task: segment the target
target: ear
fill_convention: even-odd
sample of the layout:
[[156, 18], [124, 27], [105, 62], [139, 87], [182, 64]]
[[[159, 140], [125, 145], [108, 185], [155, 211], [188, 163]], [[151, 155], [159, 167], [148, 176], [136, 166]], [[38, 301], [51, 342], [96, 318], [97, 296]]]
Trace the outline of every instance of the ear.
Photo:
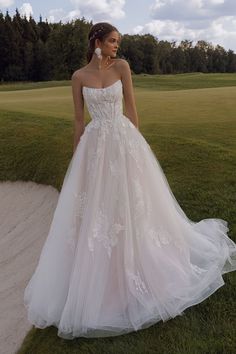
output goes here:
[[98, 38], [96, 39], [95, 40], [95, 48], [98, 47], [100, 47], [101, 43], [101, 42]]

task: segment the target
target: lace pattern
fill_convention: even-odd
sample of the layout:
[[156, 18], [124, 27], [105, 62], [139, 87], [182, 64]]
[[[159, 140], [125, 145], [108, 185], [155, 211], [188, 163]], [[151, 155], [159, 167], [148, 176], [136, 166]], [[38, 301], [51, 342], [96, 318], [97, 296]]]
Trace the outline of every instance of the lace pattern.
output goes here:
[[77, 200], [76, 205], [76, 216], [78, 216], [80, 218], [84, 217], [83, 216], [83, 214], [87, 198], [87, 193], [84, 191], [82, 192], [77, 195], [76, 196]]
[[104, 208], [104, 204], [97, 212], [97, 213], [95, 217], [95, 222], [94, 226], [92, 230], [92, 234], [88, 237], [88, 247], [89, 249], [93, 254], [94, 250], [96, 241], [102, 243], [106, 250], [109, 258], [111, 258], [112, 248], [116, 245], [118, 241], [118, 237], [119, 233], [123, 230], [125, 230], [124, 225], [114, 222], [113, 224], [110, 219], [109, 221], [108, 215], [105, 213]]
[[109, 160], [109, 168], [111, 175], [115, 178], [119, 178], [121, 175], [121, 171], [120, 167], [119, 162], [118, 160], [112, 161], [114, 160]]
[[137, 291], [138, 292], [142, 293], [140, 294], [148, 293], [148, 290], [144, 282], [141, 278], [139, 271], [138, 270], [136, 274], [128, 270], [126, 270], [126, 273], [129, 278], [130, 279], [134, 282], [135, 288]]
[[[134, 124], [126, 117], [122, 113], [121, 97], [122, 93], [120, 83], [118, 80], [115, 84], [105, 89], [84, 89], [84, 95], [92, 121], [86, 127], [86, 133], [90, 132], [94, 129], [98, 129], [97, 145], [94, 149], [89, 151], [88, 156], [87, 174], [90, 182], [96, 175], [96, 167], [100, 164], [100, 160], [105, 152], [106, 146], [106, 139], [110, 137], [117, 148], [118, 156], [114, 158], [115, 154], [110, 154], [110, 158], [108, 161], [109, 170], [112, 177], [119, 179], [122, 173], [121, 169], [120, 159], [127, 154], [133, 159], [137, 168], [136, 174], [133, 180], [133, 184], [132, 188], [134, 195], [134, 213], [135, 229], [137, 238], [148, 237], [156, 247], [162, 247], [171, 243], [175, 244], [180, 248], [180, 243], [171, 236], [165, 229], [150, 222], [150, 217], [152, 213], [152, 207], [150, 197], [144, 193], [144, 189], [140, 182], [139, 176], [143, 176], [144, 168], [143, 162], [140, 158], [140, 154], [141, 150], [151, 150], [150, 146], [142, 136], [141, 134], [128, 134], [129, 129], [136, 130]], [[112, 223], [102, 206], [97, 212], [92, 233], [88, 238], [88, 246], [90, 251], [94, 253], [96, 242], [101, 242], [106, 249], [109, 257], [111, 257], [112, 248], [117, 244], [120, 231], [124, 229], [124, 223]], [[76, 217], [82, 218], [84, 205], [86, 201], [86, 193], [84, 192], [77, 197], [77, 210]], [[121, 210], [122, 206], [120, 206], [119, 211], [122, 216]], [[119, 196], [117, 195], [116, 202]]]

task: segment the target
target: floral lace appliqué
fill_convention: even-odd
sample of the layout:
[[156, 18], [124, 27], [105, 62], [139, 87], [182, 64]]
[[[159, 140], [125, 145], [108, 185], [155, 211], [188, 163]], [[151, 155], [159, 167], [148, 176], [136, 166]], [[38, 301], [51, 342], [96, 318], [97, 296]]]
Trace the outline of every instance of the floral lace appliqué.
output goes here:
[[77, 217], [82, 218], [84, 209], [85, 208], [85, 204], [87, 199], [87, 193], [84, 191], [82, 192], [77, 195], [76, 196], [77, 201], [76, 202], [76, 216], [79, 216]]
[[74, 250], [76, 242], [76, 235], [79, 231], [80, 224], [83, 217], [85, 207], [87, 200], [87, 194], [85, 191], [81, 191], [83, 192], [77, 193], [75, 191], [74, 195], [75, 201], [74, 200], [73, 213], [72, 223], [71, 226], [70, 231], [67, 237], [68, 237], [68, 242], [71, 248]]
[[118, 162], [118, 160], [112, 161], [114, 160], [110, 160], [109, 163], [109, 167], [111, 175], [117, 178], [121, 175], [121, 167]]
[[135, 274], [132, 272], [128, 270], [126, 270], [126, 273], [130, 279], [134, 282], [136, 290], [141, 293], [148, 293], [147, 287], [146, 286], [144, 282], [141, 278], [139, 271]]
[[144, 197], [144, 194], [142, 186], [137, 177], [136, 176], [133, 180], [134, 196], [134, 216], [138, 223], [139, 218], [142, 217], [146, 219], [148, 218], [151, 212], [151, 204], [149, 196], [145, 195]]
[[95, 165], [96, 166], [99, 162], [100, 157], [101, 157], [104, 150], [103, 146], [103, 142], [99, 139], [98, 145], [97, 146], [95, 150], [96, 151], [89, 151], [88, 157], [87, 174], [90, 180], [93, 178], [94, 172]]
[[164, 230], [159, 228], [160, 229], [149, 228], [147, 231], [147, 237], [148, 237], [153, 240], [155, 244], [159, 247], [162, 247], [162, 245], [166, 245], [170, 243], [171, 242], [171, 238], [167, 231]]
[[93, 252], [95, 247], [95, 241], [102, 242], [106, 250], [109, 257], [110, 259], [112, 250], [112, 248], [117, 244], [118, 240], [118, 235], [121, 231], [125, 229], [124, 226], [119, 223], [112, 223], [111, 225], [111, 222], [108, 217], [105, 213], [103, 208], [102, 208], [97, 211], [97, 214], [95, 220], [95, 224], [92, 230], [92, 234], [88, 238], [88, 246], [90, 251]]

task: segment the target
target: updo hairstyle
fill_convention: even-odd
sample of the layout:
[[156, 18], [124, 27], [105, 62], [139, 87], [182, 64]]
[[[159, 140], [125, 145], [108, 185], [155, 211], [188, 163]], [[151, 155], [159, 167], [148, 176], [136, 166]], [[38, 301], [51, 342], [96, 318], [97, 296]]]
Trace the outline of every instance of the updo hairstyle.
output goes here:
[[106, 22], [101, 22], [93, 25], [89, 32], [88, 37], [89, 44], [88, 42], [87, 60], [88, 64], [92, 58], [95, 48], [95, 41], [97, 38], [101, 41], [104, 41], [109, 34], [113, 31], [119, 32], [116, 27]]

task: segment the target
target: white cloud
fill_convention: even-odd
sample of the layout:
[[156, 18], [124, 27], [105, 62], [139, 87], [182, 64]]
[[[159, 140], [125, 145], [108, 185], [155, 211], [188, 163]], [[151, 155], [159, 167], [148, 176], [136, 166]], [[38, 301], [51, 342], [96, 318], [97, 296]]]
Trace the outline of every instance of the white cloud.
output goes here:
[[30, 3], [23, 3], [19, 10], [20, 14], [24, 16], [25, 15], [28, 20], [31, 14], [32, 15], [33, 15], [33, 11], [32, 7]]
[[167, 21], [159, 20], [154, 20], [148, 23], [143, 26], [138, 26], [133, 29], [133, 33], [140, 33], [138, 34], [150, 33], [157, 37], [160, 40], [177, 41], [178, 44], [182, 40], [187, 39], [193, 41], [194, 44], [199, 40], [205, 40], [215, 45], [218, 44], [222, 45], [226, 49], [236, 49], [236, 16], [225, 16], [216, 19], [212, 21], [208, 22], [208, 26], [199, 26], [199, 28], [186, 25], [186, 23], [178, 21], [166, 20]]
[[65, 22], [70, 21], [83, 16], [88, 20], [97, 21], [104, 21], [123, 18], [125, 15], [123, 8], [125, 4], [125, 0], [86, 0], [88, 1], [80, 0], [70, 0], [74, 7], [75, 8], [68, 13], [66, 13], [62, 8], [58, 9], [51, 9], [49, 12], [48, 22], [56, 22], [60, 21]]
[[73, 10], [68, 13], [67, 13], [61, 8], [57, 8], [59, 9], [52, 9], [49, 11], [48, 22], [52, 23], [62, 21], [63, 23], [74, 20], [72, 19], [80, 18], [82, 15], [80, 11], [81, 10]]
[[181, 40], [188, 39], [195, 43], [199, 40], [205, 40], [214, 44], [219, 44], [226, 48], [236, 50], [236, 7], [235, 0], [189, 0], [188, 2], [184, 0], [156, 0], [150, 7], [150, 15], [152, 19], [151, 21], [143, 25], [136, 26], [133, 31], [135, 33], [151, 33], [156, 36], [159, 40], [164, 39], [164, 40], [181, 42]]
[[14, 4], [14, 0], [0, 0], [0, 7], [4, 8], [5, 7], [9, 7], [13, 5]]
[[166, 20], [167, 21], [154, 20], [142, 26], [138, 26], [133, 29], [133, 32], [137, 34], [141, 34], [148, 33], [152, 34], [157, 37], [160, 41], [162, 39], [170, 41], [175, 40], [179, 41], [183, 38], [190, 39], [190, 40], [195, 39], [197, 31], [190, 30], [185, 28], [184, 25], [176, 21]]
[[67, 21], [71, 21], [78, 18], [82, 16], [81, 11], [78, 9], [77, 9], [70, 11], [65, 17], [64, 19]]
[[[71, 2], [74, 6], [76, 11], [87, 19], [89, 20], [98, 21], [103, 21], [111, 19], [120, 19], [125, 17], [125, 13], [123, 9], [125, 4], [125, 0], [86, 0], [88, 1], [80, 0], [71, 0]], [[67, 15], [70, 16], [70, 14]]]
[[177, 0], [157, 0], [150, 6], [151, 13], [151, 17], [154, 19], [162, 20], [166, 19], [184, 21], [182, 20], [190, 21], [194, 20], [213, 19], [217, 16], [223, 16], [232, 15], [232, 10], [235, 14], [236, 10], [235, 0]]
[[212, 41], [215, 44], [219, 44], [226, 48], [227, 49], [231, 49], [236, 50], [235, 43], [236, 45], [236, 16], [225, 16], [214, 20], [211, 25], [210, 27], [205, 30], [203, 35], [208, 41]]
[[209, 0], [210, 2], [210, 3], [218, 5], [216, 4], [222, 4], [226, 1], [224, 0]]
[[53, 9], [49, 10], [48, 22], [51, 23], [58, 22], [62, 19], [61, 18], [65, 13], [63, 9], [61, 8], [56, 8], [58, 9]]
[[53, 23], [57, 22], [55, 18], [55, 16], [51, 15], [49, 15], [48, 19], [47, 19], [49, 23]]

